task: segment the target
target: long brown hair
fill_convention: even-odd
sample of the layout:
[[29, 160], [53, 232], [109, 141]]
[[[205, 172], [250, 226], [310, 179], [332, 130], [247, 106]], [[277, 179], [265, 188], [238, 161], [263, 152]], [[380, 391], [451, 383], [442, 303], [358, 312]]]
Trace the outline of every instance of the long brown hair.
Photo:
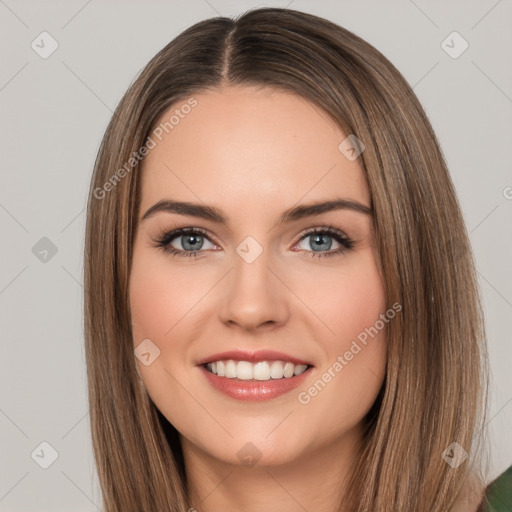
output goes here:
[[[486, 374], [485, 333], [473, 258], [457, 198], [437, 138], [417, 98], [397, 69], [375, 48], [351, 32], [327, 20], [295, 10], [262, 7], [233, 19], [220, 17], [202, 21], [182, 32], [148, 63], [121, 100], [106, 131], [95, 164], [88, 201], [84, 263], [84, 325], [92, 439], [105, 512], [174, 512], [188, 510], [187, 484], [178, 433], [154, 406], [141, 384], [136, 368], [128, 296], [132, 250], [140, 200], [141, 156], [157, 120], [172, 105], [189, 100], [195, 93], [228, 85], [256, 85], [274, 87], [300, 95], [324, 109], [347, 135], [354, 134], [366, 146], [360, 158], [371, 193], [375, 233], [387, 304], [401, 303], [403, 311], [388, 326], [387, 373], [378, 399], [368, 416], [362, 446], [342, 507], [357, 512], [446, 512], [461, 500], [478, 468], [479, 433], [485, 414]], [[471, 456], [456, 468], [446, 462], [443, 452], [455, 442]]]

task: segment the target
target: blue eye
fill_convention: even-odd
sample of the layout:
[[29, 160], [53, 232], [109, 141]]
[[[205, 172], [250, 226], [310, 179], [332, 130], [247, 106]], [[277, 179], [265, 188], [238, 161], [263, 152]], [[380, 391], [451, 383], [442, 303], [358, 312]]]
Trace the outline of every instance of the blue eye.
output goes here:
[[[155, 239], [155, 247], [159, 248], [164, 252], [178, 258], [183, 257], [197, 257], [204, 247], [205, 240], [213, 246], [209, 248], [217, 247], [209, 241], [206, 231], [199, 228], [183, 228], [164, 233]], [[304, 250], [300, 251], [313, 258], [341, 254], [354, 247], [355, 242], [342, 232], [330, 226], [327, 227], [315, 228], [303, 234], [295, 246], [304, 240], [310, 237], [309, 246], [310, 250]], [[179, 237], [183, 249], [178, 249], [170, 244]], [[332, 238], [341, 246], [331, 251], [332, 244]], [[314, 249], [320, 249], [318, 252]]]
[[[204, 231], [198, 228], [183, 228], [165, 233], [160, 237], [155, 240], [156, 246], [162, 249], [166, 253], [168, 253], [175, 257], [197, 257], [199, 250], [203, 248], [204, 240], [208, 240]], [[177, 249], [171, 246], [171, 242], [179, 238], [184, 249]]]
[[[332, 227], [327, 227], [323, 228], [316, 228], [313, 230], [308, 232], [301, 237], [300, 241], [310, 238], [308, 245], [313, 251], [306, 251], [309, 257], [318, 257], [331, 256], [344, 253], [344, 252], [353, 248], [355, 244], [355, 242], [342, 232]], [[332, 246], [332, 238], [341, 246], [334, 250], [329, 250]], [[316, 251], [315, 249], [320, 249], [320, 251]]]

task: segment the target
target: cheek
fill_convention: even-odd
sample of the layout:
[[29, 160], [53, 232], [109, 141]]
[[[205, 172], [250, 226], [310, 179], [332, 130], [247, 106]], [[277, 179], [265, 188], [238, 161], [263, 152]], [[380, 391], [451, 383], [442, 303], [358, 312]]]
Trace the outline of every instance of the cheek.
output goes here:
[[[330, 272], [329, 279], [321, 280], [309, 296], [315, 312], [330, 331], [321, 341], [325, 357], [322, 365], [316, 373], [316, 378], [309, 388], [300, 389], [299, 403], [305, 405], [312, 418], [323, 418], [324, 426], [331, 428], [334, 433], [342, 425], [346, 429], [354, 425], [363, 418], [375, 400], [383, 381], [386, 365], [386, 346], [387, 324], [393, 320], [382, 321], [381, 316], [386, 314], [385, 294], [380, 274], [373, 258], [360, 258], [336, 272]], [[325, 328], [321, 332], [329, 332]]]
[[152, 394], [156, 395], [160, 384], [166, 390], [172, 380], [167, 371], [179, 378], [181, 383], [188, 378], [186, 371], [194, 365], [190, 355], [195, 341], [200, 339], [204, 324], [204, 305], [207, 301], [205, 297], [215, 282], [215, 275], [210, 271], [196, 267], [187, 269], [170, 263], [167, 256], [155, 255], [154, 251], [141, 249], [134, 253], [130, 278], [130, 303], [132, 324], [133, 344], [136, 348], [143, 340], [148, 339], [159, 349], [159, 355], [149, 367], [138, 363], [138, 369], [149, 390], [155, 390]]
[[189, 376], [183, 363], [187, 358], [187, 348], [192, 334], [187, 327], [194, 316], [193, 304], [198, 302], [204, 291], [199, 283], [191, 282], [190, 277], [187, 273], [174, 271], [165, 258], [156, 258], [142, 250], [134, 255], [130, 279], [130, 302], [132, 321], [133, 344], [136, 348], [143, 340], [148, 339], [160, 350], [158, 356], [147, 366], [137, 360], [137, 370], [151, 399], [159, 409], [176, 428], [188, 430], [192, 428], [189, 424], [195, 416], [194, 405], [185, 389], [190, 389]]
[[143, 253], [139, 256], [134, 257], [130, 280], [130, 303], [135, 344], [145, 338], [154, 339], [157, 344], [170, 340], [173, 336], [175, 326], [186, 316], [193, 315], [193, 307], [200, 299], [204, 291], [204, 285], [189, 273], [175, 270], [164, 258], [155, 258]]
[[135, 345], [139, 337], [148, 338], [157, 340], [161, 338], [167, 330], [171, 327], [175, 309], [179, 302], [176, 293], [171, 291], [171, 286], [166, 286], [164, 276], [160, 275], [156, 269], [142, 269], [134, 266], [131, 277], [130, 288], [130, 301]]
[[364, 337], [364, 333], [373, 326], [385, 309], [385, 302], [384, 291], [380, 276], [375, 267], [368, 265], [364, 269], [356, 270], [339, 284], [340, 289], [337, 301], [338, 315], [332, 315], [333, 329], [341, 340], [346, 341]]
[[326, 268], [320, 269], [309, 278], [294, 278], [294, 287], [299, 297], [303, 298], [320, 322], [322, 344], [327, 352], [332, 353], [346, 350], [347, 345], [367, 328], [372, 327], [386, 308], [384, 290], [382, 280], [374, 259], [370, 251], [365, 251], [336, 268]]

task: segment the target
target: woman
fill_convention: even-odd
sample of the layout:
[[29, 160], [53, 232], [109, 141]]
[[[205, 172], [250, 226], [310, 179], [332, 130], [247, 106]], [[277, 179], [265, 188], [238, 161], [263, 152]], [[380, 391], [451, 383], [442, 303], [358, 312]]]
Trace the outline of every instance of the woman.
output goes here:
[[369, 511], [477, 511], [483, 490], [478, 457], [485, 406], [485, 336], [472, 256], [460, 209], [436, 136], [414, 93], [395, 67], [367, 42], [327, 20], [293, 10], [266, 8], [248, 12], [237, 19], [217, 18], [200, 22], [182, 33], [153, 58], [123, 97], [103, 138], [93, 174], [88, 205], [85, 256], [85, 332], [93, 445], [106, 511], [264, 510]]

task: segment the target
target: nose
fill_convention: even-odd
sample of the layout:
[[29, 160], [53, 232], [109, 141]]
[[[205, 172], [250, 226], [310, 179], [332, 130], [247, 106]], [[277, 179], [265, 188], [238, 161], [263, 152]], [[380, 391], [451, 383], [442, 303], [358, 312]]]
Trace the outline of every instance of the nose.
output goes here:
[[284, 276], [279, 276], [278, 272], [271, 267], [265, 251], [256, 260], [251, 263], [236, 255], [233, 269], [225, 278], [223, 295], [220, 299], [219, 315], [222, 322], [231, 327], [235, 326], [248, 331], [252, 331], [273, 329], [285, 324], [289, 317], [289, 300], [290, 290], [283, 284]]

